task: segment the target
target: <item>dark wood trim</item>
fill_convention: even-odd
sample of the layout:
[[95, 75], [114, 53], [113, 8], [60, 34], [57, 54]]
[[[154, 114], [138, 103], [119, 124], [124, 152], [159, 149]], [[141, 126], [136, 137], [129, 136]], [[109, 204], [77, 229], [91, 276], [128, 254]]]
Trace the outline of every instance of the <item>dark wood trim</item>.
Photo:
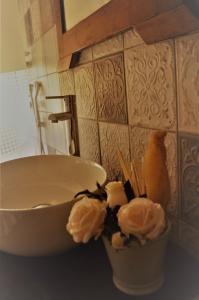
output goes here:
[[189, 7], [193, 14], [199, 18], [199, 1], [197, 0], [190, 0], [192, 1], [188, 0], [185, 0], [183, 1], [186, 6]]
[[65, 69], [69, 68], [70, 60], [73, 56], [73, 54], [83, 49], [106, 39], [133, 26], [138, 30], [144, 40], [148, 43], [156, 42], [170, 37], [174, 37], [194, 30], [199, 28], [198, 21], [192, 12], [188, 7], [195, 8], [194, 2], [195, 3], [199, 0], [113, 0], [87, 18], [65, 33], [62, 33], [60, 6], [60, 0], [54, 0], [55, 8], [57, 31], [60, 59], [59, 69], [63, 70], [66, 61]]
[[168, 11], [157, 16], [147, 21], [136, 26], [136, 29], [146, 43], [151, 44], [159, 41], [177, 37], [181, 35], [187, 34], [198, 29], [199, 29], [199, 18], [195, 17], [188, 7], [184, 5], [181, 5], [173, 10]]

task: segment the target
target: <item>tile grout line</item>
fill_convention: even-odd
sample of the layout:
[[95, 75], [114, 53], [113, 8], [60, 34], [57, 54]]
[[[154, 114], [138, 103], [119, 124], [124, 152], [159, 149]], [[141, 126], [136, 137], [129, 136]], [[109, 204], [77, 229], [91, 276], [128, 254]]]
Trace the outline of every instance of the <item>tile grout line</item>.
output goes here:
[[179, 95], [178, 91], [179, 87], [178, 76], [178, 66], [177, 47], [177, 43], [176, 39], [173, 40], [174, 44], [174, 60], [175, 76], [176, 100], [176, 137], [177, 145], [176, 143], [177, 165], [177, 175], [178, 193], [177, 212], [177, 219], [178, 225], [177, 232], [178, 236], [177, 239], [180, 243], [180, 221], [182, 217], [182, 205], [183, 207], [182, 200], [181, 179], [182, 174], [180, 173], [181, 167], [181, 149], [180, 144], [179, 125], [179, 117], [180, 119], [179, 112], [179, 106], [180, 104], [179, 99]]

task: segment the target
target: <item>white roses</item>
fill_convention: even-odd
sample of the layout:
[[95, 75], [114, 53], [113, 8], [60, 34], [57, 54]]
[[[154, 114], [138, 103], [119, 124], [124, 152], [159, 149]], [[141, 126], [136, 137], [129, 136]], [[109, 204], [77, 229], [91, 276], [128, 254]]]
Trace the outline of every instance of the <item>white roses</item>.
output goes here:
[[68, 223], [66, 227], [68, 231], [73, 237], [74, 241], [78, 243], [81, 242], [86, 243], [93, 237], [98, 238], [103, 230], [104, 226], [104, 222], [106, 214], [106, 206], [105, 202], [101, 202], [98, 200], [85, 197], [83, 199], [74, 204], [69, 217]]
[[110, 208], [114, 208], [115, 206], [120, 205], [120, 206], [128, 203], [127, 197], [125, 193], [124, 187], [122, 183], [123, 182], [117, 181], [119, 182], [114, 181], [116, 182], [111, 182], [106, 185], [107, 197], [107, 201], [108, 205]]
[[118, 222], [122, 232], [127, 236], [131, 234], [135, 236], [141, 240], [146, 239], [152, 240], [158, 237], [162, 233], [165, 228], [165, 215], [164, 211], [160, 205], [161, 204], [154, 203], [150, 200], [146, 198], [136, 198], [127, 204], [122, 206], [119, 211], [117, 217], [118, 215]]
[[93, 237], [96, 239], [104, 232], [111, 240], [112, 246], [116, 249], [123, 249], [130, 242], [132, 237], [136, 237], [143, 245], [148, 240], [153, 240], [159, 237], [166, 227], [165, 213], [161, 205], [146, 198], [135, 198], [128, 202], [122, 182], [111, 182], [106, 186], [107, 196], [107, 201], [101, 201], [97, 199], [85, 197], [74, 204], [69, 217], [68, 223], [66, 226], [67, 231], [72, 235], [74, 241], [77, 243], [81, 242], [86, 243]]

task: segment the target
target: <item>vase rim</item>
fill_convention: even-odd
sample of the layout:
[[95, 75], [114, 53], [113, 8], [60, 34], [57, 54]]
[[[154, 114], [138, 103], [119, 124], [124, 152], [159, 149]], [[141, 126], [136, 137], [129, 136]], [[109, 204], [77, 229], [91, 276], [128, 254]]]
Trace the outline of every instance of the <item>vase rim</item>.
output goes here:
[[[144, 245], [140, 245], [137, 241], [131, 241], [128, 247], [124, 248], [125, 249], [120, 249], [120, 251], [125, 250], [132, 247], [147, 247], [153, 244], [162, 240], [167, 236], [168, 236], [171, 230], [171, 226], [172, 226], [171, 222], [168, 218], [167, 220], [167, 224], [166, 228], [162, 234], [157, 238], [153, 240], [148, 240]], [[107, 239], [108, 240], [107, 236], [103, 235], [102, 237], [103, 239]]]

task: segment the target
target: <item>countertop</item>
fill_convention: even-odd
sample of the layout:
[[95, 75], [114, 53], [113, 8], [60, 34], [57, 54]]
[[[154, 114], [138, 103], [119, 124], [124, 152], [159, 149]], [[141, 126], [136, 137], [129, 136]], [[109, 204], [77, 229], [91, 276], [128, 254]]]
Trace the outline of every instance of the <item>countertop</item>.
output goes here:
[[97, 241], [76, 248], [64, 254], [52, 257], [28, 258], [9, 255], [0, 252], [0, 300], [125, 300], [129, 299], [154, 300], [199, 300], [199, 263], [192, 258], [183, 250], [177, 246], [171, 243], [169, 244], [166, 262], [166, 281], [163, 287], [157, 292], [149, 296], [139, 297], [134, 297], [123, 294], [115, 288], [112, 282], [112, 273], [108, 259], [101, 241]]

